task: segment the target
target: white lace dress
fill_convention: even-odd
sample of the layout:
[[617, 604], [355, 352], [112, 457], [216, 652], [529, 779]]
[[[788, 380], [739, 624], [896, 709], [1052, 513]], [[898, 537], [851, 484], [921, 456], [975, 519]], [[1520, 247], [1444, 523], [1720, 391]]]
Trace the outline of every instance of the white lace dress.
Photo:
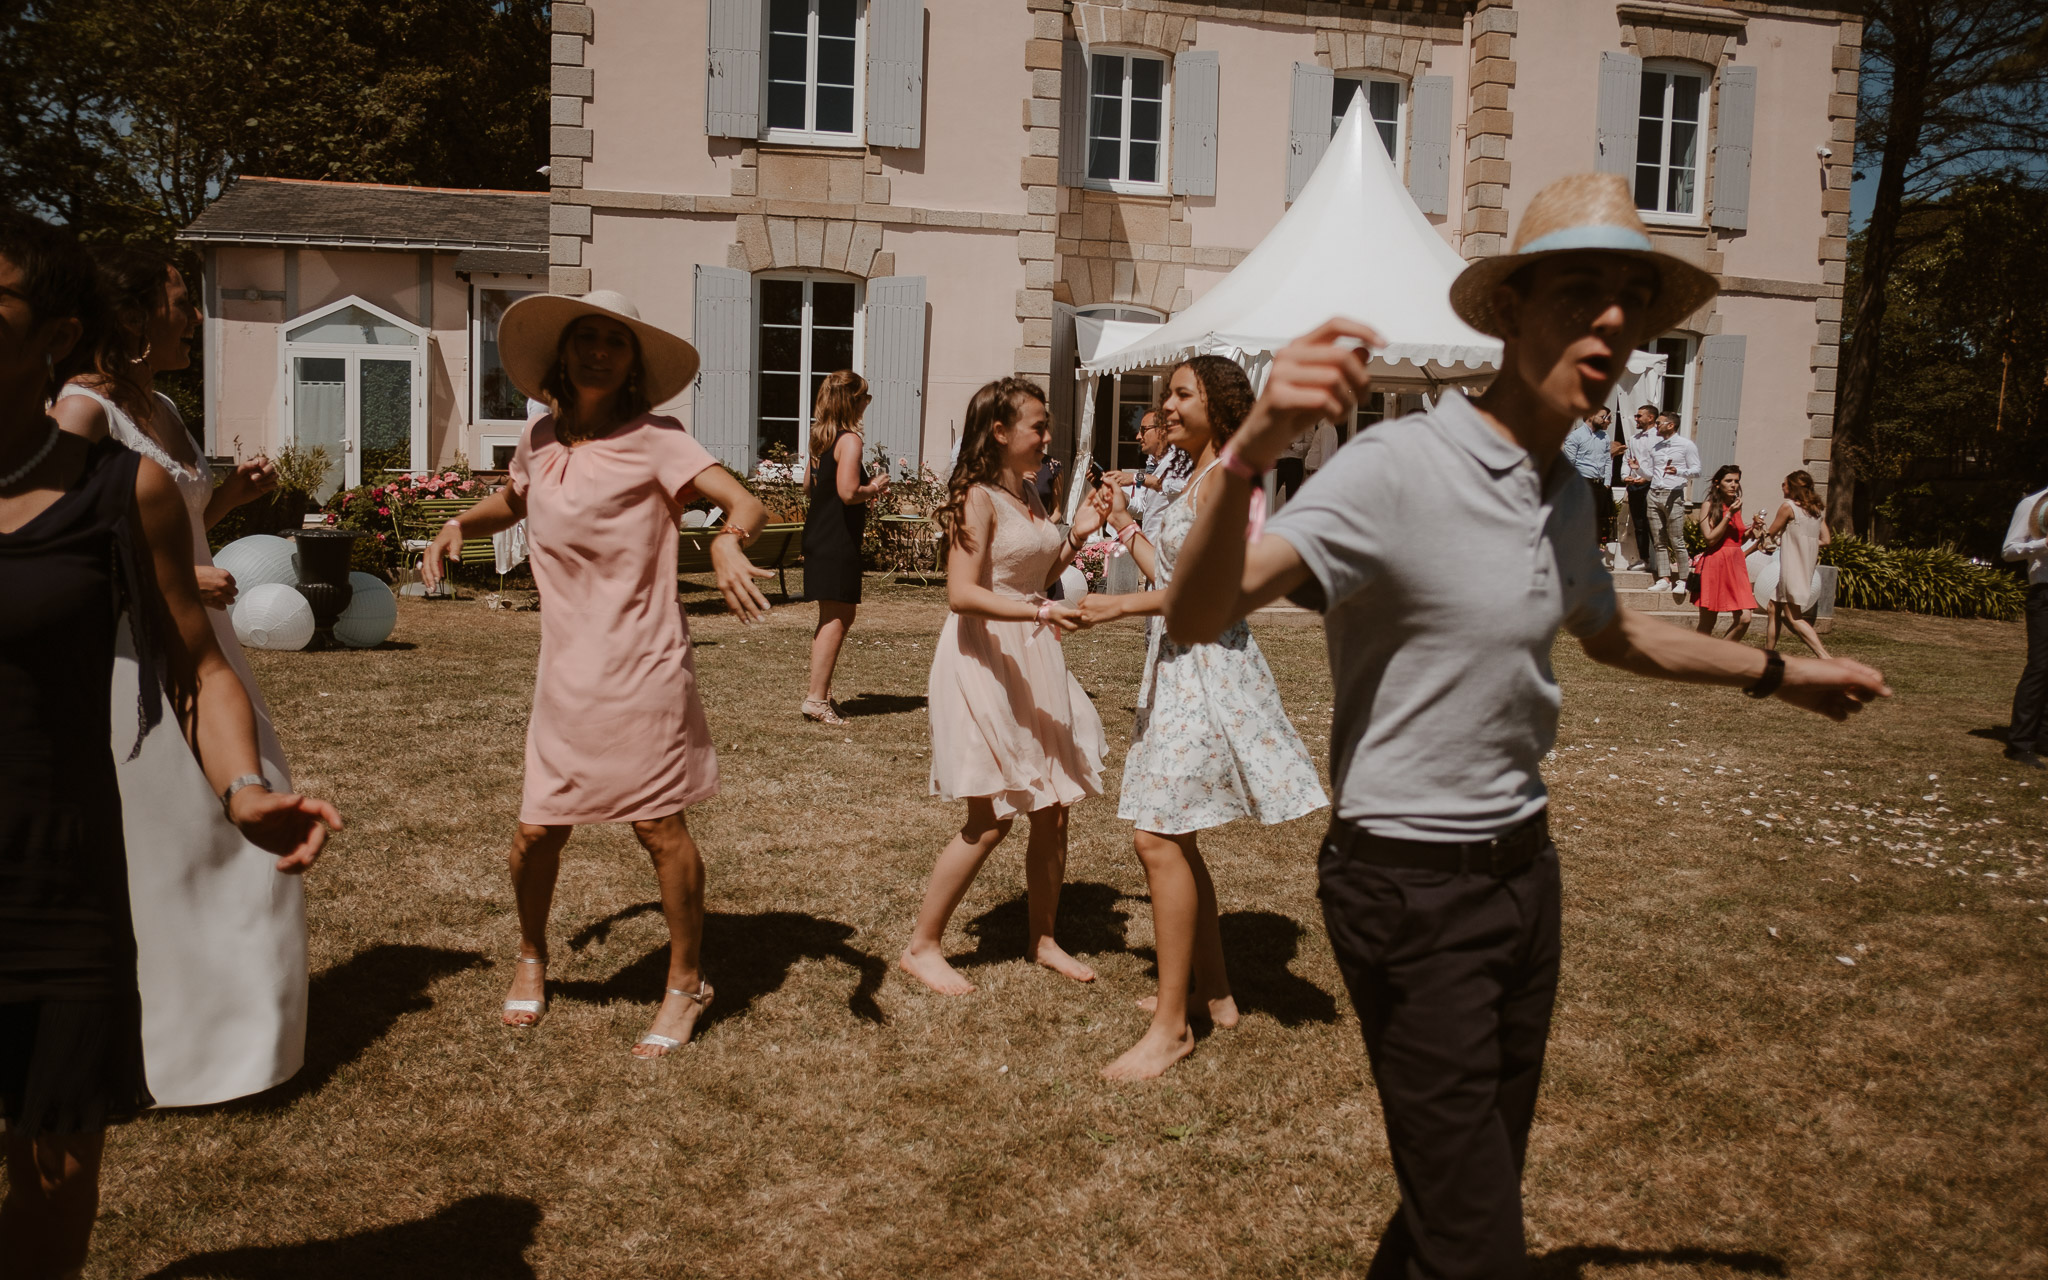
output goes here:
[[[302, 877], [276, 872], [274, 856], [248, 843], [226, 819], [211, 786], [180, 733], [152, 733], [134, 760], [126, 759], [137, 733], [137, 667], [124, 625], [113, 678], [111, 735], [118, 764], [143, 1012], [144, 1051], [149, 1087], [159, 1106], [189, 1106], [215, 1103], [268, 1089], [293, 1075], [303, 1062], [307, 1000], [307, 940]], [[195, 564], [212, 566], [203, 516], [214, 487], [202, 450], [195, 446], [196, 468], [177, 462], [109, 400], [82, 387], [66, 385], [59, 397], [88, 396], [101, 404], [114, 438], [168, 470], [192, 516]], [[221, 648], [249, 693], [256, 715], [263, 771], [277, 789], [290, 788], [290, 774], [265, 704], [225, 611], [208, 610]], [[167, 398], [164, 409], [183, 427]]]
[[[1144, 831], [1170, 835], [1205, 830], [1250, 814], [1266, 825], [1294, 820], [1329, 804], [1314, 765], [1286, 714], [1273, 675], [1245, 621], [1237, 622], [1212, 644], [1181, 646], [1167, 637], [1163, 618], [1153, 617], [1131, 745], [1126, 758], [1118, 815]], [[1155, 514], [1146, 532], [1155, 549], [1161, 590], [1171, 581], [1173, 565], [1195, 518], [1187, 496], [1197, 493], [1213, 464]]]

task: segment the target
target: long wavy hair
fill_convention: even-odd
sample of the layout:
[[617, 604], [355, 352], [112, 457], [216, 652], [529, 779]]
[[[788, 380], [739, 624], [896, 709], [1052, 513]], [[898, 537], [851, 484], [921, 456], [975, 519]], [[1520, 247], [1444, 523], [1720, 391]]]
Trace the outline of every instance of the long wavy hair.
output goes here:
[[[578, 418], [575, 392], [567, 370], [567, 351], [575, 326], [587, 317], [585, 313], [565, 324], [558, 338], [555, 361], [541, 381], [540, 390], [554, 417], [557, 437], [566, 440], [581, 438], [588, 428]], [[653, 406], [647, 395], [643, 355], [638, 337], [627, 328], [634, 356], [626, 380], [613, 395], [611, 428], [616, 428], [649, 412]]]
[[128, 245], [97, 249], [92, 255], [96, 285], [91, 305], [81, 317], [85, 330], [80, 342], [59, 369], [60, 382], [75, 380], [105, 395], [133, 419], [142, 424], [153, 415], [141, 373], [150, 354], [145, 332], [150, 320], [169, 305], [168, 283], [174, 264], [161, 254]]
[[1819, 516], [1823, 514], [1825, 507], [1810, 473], [1804, 469], [1798, 469], [1785, 476], [1785, 484], [1789, 491], [1790, 499], [1810, 515]]
[[1202, 390], [1208, 413], [1212, 438], [1219, 447], [1234, 433], [1248, 415], [1256, 400], [1247, 373], [1235, 362], [1219, 355], [1197, 355], [1181, 362], [1173, 369], [1187, 368], [1194, 374]]
[[[77, 318], [85, 326], [96, 303], [93, 265], [70, 233], [17, 210], [0, 209], [0, 257], [14, 264], [23, 274], [19, 289], [28, 304], [35, 333], [48, 323]], [[73, 359], [68, 355], [65, 361], [51, 365], [43, 397], [52, 396], [63, 381]]]
[[838, 438], [844, 432], [861, 433], [862, 417], [869, 394], [867, 382], [860, 375], [849, 370], [838, 370], [828, 375], [817, 393], [809, 445], [810, 471], [809, 482], [815, 484], [819, 476], [831, 472], [833, 453]]
[[1741, 475], [1741, 468], [1733, 464], [1725, 464], [1717, 469], [1711, 480], [1705, 505], [1705, 515], [1708, 521], [1719, 521], [1723, 516], [1726, 505], [1721, 493], [1721, 483], [1724, 478], [1732, 474], [1739, 479]]
[[972, 541], [962, 521], [968, 495], [976, 485], [998, 483], [1003, 469], [1003, 444], [995, 435], [996, 427], [1014, 425], [1026, 400], [1047, 404], [1045, 391], [1026, 379], [1007, 377], [987, 383], [971, 397], [965, 416], [959, 457], [948, 479], [946, 500], [934, 515], [951, 542], [972, 551]]

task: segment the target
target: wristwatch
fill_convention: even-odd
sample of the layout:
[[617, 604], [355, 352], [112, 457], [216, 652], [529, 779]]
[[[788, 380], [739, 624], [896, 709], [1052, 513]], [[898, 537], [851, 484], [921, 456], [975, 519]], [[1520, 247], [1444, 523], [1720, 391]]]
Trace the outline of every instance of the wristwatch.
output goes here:
[[1759, 700], [1769, 698], [1779, 689], [1785, 675], [1785, 660], [1776, 650], [1765, 650], [1766, 669], [1755, 683], [1745, 688], [1744, 692], [1750, 697]]
[[230, 806], [233, 797], [243, 789], [253, 786], [268, 790], [270, 786], [267, 779], [260, 774], [246, 774], [237, 777], [230, 782], [220, 797], [223, 812], [231, 817]]

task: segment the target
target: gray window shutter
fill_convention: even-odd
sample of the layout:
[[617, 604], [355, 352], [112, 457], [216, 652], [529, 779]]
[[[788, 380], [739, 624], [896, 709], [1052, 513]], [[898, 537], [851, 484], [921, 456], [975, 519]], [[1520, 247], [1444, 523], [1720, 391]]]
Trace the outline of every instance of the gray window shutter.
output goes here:
[[1729, 66], [1721, 71], [1712, 192], [1712, 226], [1726, 229], [1747, 229], [1757, 70], [1754, 66]]
[[1642, 60], [1627, 53], [1608, 51], [1601, 56], [1597, 122], [1595, 171], [1620, 175], [1633, 186], [1640, 104]]
[[1079, 186], [1085, 179], [1087, 160], [1087, 135], [1090, 85], [1088, 63], [1084, 50], [1078, 41], [1068, 39], [1063, 46], [1061, 89], [1059, 174], [1062, 185]]
[[1216, 194], [1216, 161], [1219, 114], [1220, 73], [1218, 55], [1213, 51], [1189, 51], [1178, 54], [1174, 61], [1171, 190], [1177, 194], [1212, 196]]
[[922, 70], [925, 8], [915, 0], [869, 0], [868, 19], [867, 140], [872, 146], [915, 149], [921, 146], [921, 123], [923, 100]]
[[750, 472], [754, 455], [752, 277], [745, 271], [705, 265], [695, 266], [694, 342], [700, 357], [690, 432], [724, 466], [742, 477]]
[[1735, 462], [1738, 424], [1747, 338], [1741, 335], [1716, 335], [1701, 339], [1697, 367], [1697, 407], [1694, 438], [1701, 457], [1701, 474], [1692, 487], [1693, 500], [1703, 500], [1713, 473], [1718, 467]]
[[1297, 198], [1326, 151], [1330, 140], [1330, 123], [1334, 82], [1333, 70], [1312, 64], [1295, 63], [1293, 69], [1290, 121], [1289, 152], [1287, 159], [1286, 200], [1291, 203]]
[[706, 127], [708, 136], [756, 139], [760, 133], [762, 50], [764, 27], [763, 0], [710, 0], [706, 92]]
[[1425, 214], [1447, 215], [1450, 211], [1450, 181], [1452, 128], [1452, 78], [1441, 76], [1425, 76], [1413, 80], [1410, 108], [1410, 148], [1408, 186], [1418, 207]]
[[1075, 410], [1077, 381], [1074, 377], [1077, 355], [1076, 313], [1074, 307], [1055, 302], [1053, 308], [1048, 389], [1048, 410], [1052, 420], [1051, 455], [1066, 464], [1073, 458], [1076, 428]]
[[870, 447], [884, 448], [894, 475], [900, 459], [906, 459], [913, 469], [920, 465], [923, 424], [924, 359], [926, 334], [926, 278], [921, 276], [891, 276], [868, 280], [865, 305], [866, 335], [864, 354], [865, 374], [873, 399], [866, 414], [864, 434]]

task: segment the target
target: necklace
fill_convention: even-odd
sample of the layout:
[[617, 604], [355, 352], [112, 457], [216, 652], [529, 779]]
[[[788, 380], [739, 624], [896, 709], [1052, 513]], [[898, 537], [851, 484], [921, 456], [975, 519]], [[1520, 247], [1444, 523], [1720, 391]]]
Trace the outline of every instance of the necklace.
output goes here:
[[0, 489], [7, 489], [31, 473], [51, 452], [58, 440], [60, 430], [54, 419], [46, 418], [49, 428], [49, 433], [40, 447], [21, 465], [4, 476], [0, 476]]

